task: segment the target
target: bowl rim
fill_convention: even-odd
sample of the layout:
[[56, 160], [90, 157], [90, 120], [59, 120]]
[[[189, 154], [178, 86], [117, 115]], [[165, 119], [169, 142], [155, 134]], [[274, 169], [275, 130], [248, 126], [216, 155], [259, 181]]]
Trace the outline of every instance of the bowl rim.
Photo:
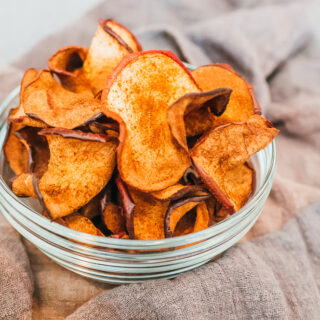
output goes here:
[[[156, 240], [146, 240], [124, 239], [97, 236], [84, 233], [74, 230], [59, 224], [46, 218], [23, 202], [21, 199], [14, 194], [1, 175], [0, 178], [0, 193], [4, 192], [3, 197], [8, 197], [15, 202], [24, 207], [29, 220], [58, 235], [63, 237], [81, 243], [85, 249], [86, 244], [101, 247], [128, 249], [148, 249], [169, 248], [201, 241], [221, 233], [230, 228], [245, 217], [257, 204], [272, 182], [276, 166], [276, 144], [274, 139], [267, 147], [259, 152], [267, 152], [271, 154], [270, 163], [259, 187], [243, 207], [232, 215], [221, 221], [203, 230], [185, 235], [171, 238], [167, 238]], [[2, 135], [8, 119], [4, 115], [13, 99], [19, 98], [20, 86], [18, 86], [9, 93], [0, 105], [0, 128]], [[3, 145], [4, 137], [0, 143], [1, 149]]]

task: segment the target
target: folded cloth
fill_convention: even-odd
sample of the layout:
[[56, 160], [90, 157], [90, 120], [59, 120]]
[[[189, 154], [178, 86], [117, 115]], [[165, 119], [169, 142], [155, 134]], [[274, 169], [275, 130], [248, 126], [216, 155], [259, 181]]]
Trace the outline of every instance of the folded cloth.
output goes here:
[[4, 220], [2, 216], [0, 216], [0, 320], [13, 320], [17, 319], [26, 320], [31, 318], [32, 299], [33, 291], [33, 280], [30, 268], [29, 260], [24, 247], [20, 240], [19, 234], [9, 226], [8, 222]]
[[104, 292], [79, 308], [76, 312], [66, 319], [71, 320], [92, 320], [165, 319], [185, 320], [190, 319], [204, 320], [211, 319], [237, 320], [242, 319], [318, 319], [320, 312], [320, 203], [306, 209], [304, 213], [289, 221], [283, 229], [269, 234], [252, 241], [243, 243], [227, 251], [225, 255], [220, 259], [196, 270], [179, 276], [173, 280], [156, 280], [141, 284], [119, 287], [110, 291]]
[[[134, 2], [127, 0], [110, 0], [104, 2], [73, 24], [39, 42], [31, 51], [13, 64], [20, 72], [12, 70], [0, 71], [0, 99], [6, 95], [21, 75], [21, 71], [29, 67], [46, 68], [48, 57], [60, 47], [66, 45], [79, 45], [88, 46], [100, 17], [111, 17], [135, 30], [145, 49], [160, 48], [173, 50], [185, 61], [198, 65], [214, 62], [225, 62], [230, 64], [253, 83], [265, 115], [282, 130], [277, 139], [277, 172], [271, 193], [261, 217], [245, 239], [251, 239], [280, 228], [304, 207], [320, 199], [320, 132], [319, 128], [320, 110], [320, 36], [319, 5], [313, 1], [272, 1], [235, 0], [229, 1], [193, 0], [150, 0]], [[312, 319], [317, 318], [304, 299], [310, 298], [316, 311], [319, 296], [310, 284], [314, 270], [315, 249], [309, 250], [310, 264], [305, 263], [307, 253], [300, 254], [302, 246], [310, 247], [307, 243], [317, 243], [316, 232], [304, 233], [305, 237], [296, 239], [299, 245], [290, 247], [284, 233], [278, 232], [255, 241], [254, 244], [244, 243], [228, 251], [222, 259], [172, 281], [158, 281], [120, 288], [104, 293], [87, 306], [93, 315], [95, 311], [114, 312], [116, 318], [131, 315], [123, 305], [133, 303], [132, 297], [137, 298], [137, 305], [131, 310], [139, 312], [138, 305], [143, 308], [146, 315], [161, 315], [158, 308], [164, 308], [178, 318], [180, 313], [187, 319], [200, 319], [191, 312], [201, 307], [206, 312], [220, 312], [215, 318], [256, 318], [273, 315], [275, 319], [297, 318]], [[35, 297], [33, 305], [33, 319], [62, 319], [84, 303], [111, 286], [82, 278], [56, 265], [29, 243], [25, 242], [35, 280]], [[191, 299], [185, 308], [178, 308], [180, 299], [185, 303], [178, 288], [184, 288], [186, 294], [196, 300], [196, 296], [189, 293], [194, 289], [203, 301], [193, 305]], [[288, 248], [288, 262], [297, 269], [288, 269], [279, 256], [282, 248]], [[303, 221], [298, 218], [290, 224], [297, 227], [285, 227], [294, 234]], [[82, 308], [72, 318], [85, 318], [87, 312]], [[304, 284], [301, 274], [307, 276], [308, 292], [301, 292]], [[222, 290], [223, 281], [216, 280], [217, 275], [223, 278], [230, 291]], [[273, 296], [279, 298], [279, 310], [271, 304]], [[7, 301], [7, 296], [0, 286], [0, 300]], [[312, 227], [317, 225], [309, 212], [303, 220], [311, 219]], [[157, 299], [152, 299], [155, 287], [159, 287]], [[238, 260], [248, 267], [240, 270]], [[218, 307], [217, 301], [221, 302], [219, 309], [210, 309], [210, 305]], [[0, 242], [0, 249], [5, 248], [6, 242]], [[101, 301], [111, 309], [102, 308]], [[18, 291], [14, 291], [17, 300], [20, 295]], [[219, 298], [219, 291], [227, 296]], [[122, 289], [125, 294], [117, 298]], [[170, 311], [165, 304], [173, 305]], [[292, 290], [294, 282], [298, 291]], [[255, 313], [248, 306], [256, 307]], [[260, 256], [260, 248], [266, 255]], [[0, 279], [4, 275], [0, 267]], [[271, 240], [274, 246], [267, 246]], [[16, 288], [12, 281], [12, 291]], [[16, 245], [20, 245], [18, 236]], [[302, 273], [301, 264], [305, 269]], [[168, 312], [165, 317], [170, 319]]]

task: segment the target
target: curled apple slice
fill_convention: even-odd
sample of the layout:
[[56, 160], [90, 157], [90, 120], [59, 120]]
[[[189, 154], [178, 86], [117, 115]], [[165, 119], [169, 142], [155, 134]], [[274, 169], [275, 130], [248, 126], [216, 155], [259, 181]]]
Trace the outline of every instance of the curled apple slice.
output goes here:
[[240, 121], [246, 121], [252, 114], [261, 114], [261, 109], [257, 101], [252, 85], [234, 71], [232, 67], [226, 64], [214, 64], [210, 65], [202, 66], [191, 72], [200, 88], [205, 91], [212, 90], [223, 87], [232, 89], [232, 92], [229, 103], [223, 115], [214, 119], [213, 126], [217, 126], [231, 122]]
[[22, 126], [27, 126], [38, 127], [42, 128], [47, 126], [43, 122], [38, 120], [32, 119], [25, 114], [22, 101], [23, 94], [26, 87], [38, 78], [38, 72], [33, 68], [31, 68], [26, 70], [22, 79], [20, 87], [20, 91], [19, 95], [20, 101], [19, 106], [16, 111], [16, 112], [10, 114], [8, 119], [12, 122], [17, 123], [18, 123]]
[[105, 87], [108, 78], [116, 67], [125, 56], [133, 52], [141, 51], [141, 46], [131, 32], [123, 26], [112, 20], [105, 20], [101, 19], [99, 25], [93, 38], [83, 67], [86, 75], [91, 85], [92, 91], [96, 94]]
[[[6, 158], [8, 162], [10, 167], [15, 174], [18, 175], [22, 173], [28, 172], [29, 160], [29, 154], [27, 149], [25, 145], [21, 140], [16, 137], [15, 132], [23, 126], [18, 123], [14, 123], [8, 122], [7, 136], [6, 136], [3, 149]], [[12, 111], [16, 113], [16, 110]]]
[[208, 188], [211, 192], [229, 213], [233, 213], [241, 207], [242, 203], [238, 198], [238, 193], [246, 192], [247, 189], [241, 190], [241, 182], [237, 187], [237, 182], [233, 179], [238, 179], [244, 182], [251, 181], [250, 183], [244, 183], [247, 188], [251, 190], [252, 180], [252, 170], [243, 165], [249, 159], [251, 155], [266, 147], [273, 139], [279, 131], [273, 127], [271, 123], [259, 115], [253, 115], [245, 122], [232, 123], [211, 129], [208, 133], [201, 137], [200, 139], [190, 152], [191, 157], [195, 168]]
[[[168, 238], [173, 236], [176, 227], [179, 221], [189, 212], [195, 208], [201, 203], [204, 202], [212, 196], [206, 195], [204, 196], [198, 196], [186, 198], [172, 203], [168, 209], [165, 215], [164, 225], [165, 231], [165, 236]], [[198, 226], [202, 225], [202, 221], [199, 221]], [[205, 227], [209, 227], [209, 221], [207, 226]], [[202, 220], [204, 219], [201, 217]]]
[[185, 171], [190, 165], [190, 161], [188, 153], [174, 141], [167, 120], [167, 111], [172, 104], [188, 92], [199, 92], [198, 88], [188, 71], [173, 53], [165, 51], [147, 51], [130, 55], [123, 59], [114, 72], [102, 94], [103, 111], [107, 115], [120, 123], [120, 142], [117, 152], [118, 169], [122, 179], [127, 184], [141, 191], [150, 192], [164, 189], [178, 182]]
[[82, 47], [76, 46], [69, 46], [61, 48], [56, 52], [52, 55], [48, 62], [48, 66], [51, 72], [55, 73], [59, 78], [63, 87], [73, 92], [79, 93], [85, 91], [93, 95], [91, 92], [90, 84], [86, 77], [85, 73], [82, 67], [85, 60], [87, 56], [88, 49]]
[[50, 126], [72, 129], [82, 125], [92, 118], [98, 116], [101, 110], [100, 102], [85, 92], [81, 93], [74, 93], [63, 88], [52, 76], [50, 72], [46, 70], [42, 70], [36, 79], [25, 88], [22, 97], [22, 103], [25, 113], [30, 117], [34, 119], [39, 120]]
[[188, 196], [195, 195], [206, 195], [209, 193], [203, 185], [187, 185], [177, 184], [172, 186], [171, 186], [163, 190], [157, 191], [150, 194], [151, 196], [160, 201], [172, 201], [180, 199]]
[[76, 133], [69, 132], [67, 136], [73, 138], [63, 138], [68, 130], [62, 129], [60, 133], [54, 128], [41, 131], [38, 133], [45, 136], [48, 142], [50, 151], [50, 158], [47, 170], [40, 179], [34, 179], [34, 188], [40, 200], [50, 216], [54, 219], [65, 216], [74, 212], [86, 204], [103, 189], [111, 177], [115, 166], [115, 154], [116, 144], [113, 140], [104, 142], [98, 142], [89, 132], [85, 142], [82, 133], [77, 140]]
[[188, 148], [186, 136], [186, 128], [185, 117], [189, 114], [194, 114], [195, 111], [199, 111], [199, 109], [210, 109], [212, 113], [219, 116], [224, 113], [226, 107], [228, 103], [230, 95], [232, 91], [227, 88], [221, 88], [214, 90], [205, 92], [195, 93], [188, 93], [173, 103], [170, 107], [167, 112], [167, 121], [170, 127], [173, 136], [180, 145], [188, 152]]

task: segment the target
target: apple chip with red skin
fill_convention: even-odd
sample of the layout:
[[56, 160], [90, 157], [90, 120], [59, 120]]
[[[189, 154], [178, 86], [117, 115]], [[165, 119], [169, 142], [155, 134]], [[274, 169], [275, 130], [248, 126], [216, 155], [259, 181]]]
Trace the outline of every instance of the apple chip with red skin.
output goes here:
[[[195, 168], [210, 191], [229, 213], [233, 213], [243, 205], [243, 201], [238, 199], [238, 195], [246, 194], [248, 189], [252, 185], [252, 170], [243, 165], [249, 159], [251, 155], [266, 147], [273, 139], [279, 131], [273, 127], [271, 123], [259, 115], [253, 115], [245, 122], [232, 123], [211, 129], [208, 133], [201, 137], [200, 139], [190, 152], [191, 157]], [[246, 183], [237, 185], [237, 181], [234, 181], [235, 178], [242, 181], [250, 181]]]
[[61, 83], [64, 88], [76, 93], [83, 92], [89, 92], [93, 97], [93, 93], [91, 91], [90, 84], [87, 78], [83, 69], [83, 65], [88, 53], [88, 49], [82, 47], [76, 46], [67, 46], [62, 48], [61, 48], [55, 53], [51, 57], [48, 62], [48, 66], [51, 72], [55, 73], [59, 78]]
[[[177, 225], [180, 220], [188, 213], [195, 208], [201, 203], [203, 202], [205, 206], [205, 201], [211, 197], [209, 194], [204, 196], [199, 196], [184, 198], [178, 201], [171, 203], [165, 215], [164, 226], [165, 236], [168, 238], [173, 237], [174, 232]], [[199, 218], [196, 219], [197, 231], [202, 230], [201, 228], [206, 228], [209, 226], [211, 219], [209, 219], [209, 214], [207, 209], [207, 219], [204, 217], [205, 213], [203, 208], [201, 208], [201, 213], [199, 210]]]
[[91, 93], [86, 92], [76, 93], [64, 89], [53, 77], [50, 72], [46, 70], [39, 71], [38, 77], [24, 89], [22, 96], [22, 103], [25, 113], [30, 117], [34, 119], [40, 120], [49, 126], [54, 127], [59, 127], [68, 129], [72, 129], [80, 126], [99, 115], [101, 111], [101, 107], [100, 102], [92, 97]]
[[99, 25], [93, 38], [89, 49], [88, 54], [83, 66], [85, 74], [91, 85], [92, 91], [96, 94], [104, 88], [110, 75], [123, 58], [129, 54], [134, 52], [141, 51], [141, 47], [139, 43], [131, 32], [123, 26], [111, 19], [107, 20], [101, 19]]
[[261, 109], [257, 101], [252, 85], [239, 75], [235, 71], [232, 67], [226, 64], [220, 64], [215, 64], [202, 66], [191, 72], [200, 88], [205, 91], [212, 90], [223, 87], [232, 89], [232, 93], [228, 105], [224, 114], [219, 117], [215, 117], [211, 126], [217, 126], [231, 122], [248, 120], [251, 115], [256, 114], [261, 114]]
[[[17, 130], [21, 129], [22, 125], [15, 123], [8, 122], [7, 136], [6, 137], [3, 148], [4, 154], [8, 162], [10, 167], [15, 174], [18, 175], [22, 173], [28, 172], [29, 156], [28, 151], [24, 143], [19, 140], [14, 134]], [[15, 110], [11, 112], [17, 112]]]
[[120, 134], [119, 139], [120, 143], [117, 152], [117, 159], [118, 169], [122, 180], [127, 184], [141, 191], [150, 192], [164, 189], [178, 182], [184, 172], [190, 165], [189, 155], [184, 149], [173, 141], [171, 131], [167, 121], [167, 111], [172, 104], [188, 92], [200, 92], [198, 88], [190, 74], [174, 54], [167, 51], [154, 50], [133, 54], [124, 58], [113, 73], [102, 95], [103, 112], [120, 123]]
[[50, 151], [50, 158], [47, 171], [43, 175], [38, 181], [34, 181], [35, 190], [44, 207], [53, 219], [65, 216], [74, 212], [86, 204], [103, 189], [111, 177], [115, 166], [115, 156], [116, 142], [112, 139], [106, 136], [103, 143], [103, 136], [90, 133], [86, 133], [80, 132], [78, 137], [76, 131], [64, 129], [53, 128], [40, 131], [39, 134], [45, 136], [48, 142]]
[[49, 158], [49, 150], [47, 142], [45, 138], [38, 135], [39, 128], [29, 127], [23, 127], [23, 128], [15, 132], [15, 136], [23, 143], [28, 153], [28, 166], [25, 172], [20, 174], [13, 179], [12, 184], [12, 190], [17, 196], [24, 197], [36, 197], [32, 182], [34, 174], [39, 179], [47, 169]]
[[33, 68], [29, 68], [25, 72], [21, 82], [20, 89], [19, 97], [20, 99], [19, 107], [17, 108], [16, 112], [10, 114], [8, 120], [14, 123], [18, 123], [22, 126], [28, 126], [44, 128], [46, 127], [46, 124], [41, 121], [33, 119], [32, 119], [26, 115], [24, 109], [22, 101], [23, 94], [26, 87], [38, 78], [38, 74], [37, 70]]
[[231, 92], [231, 90], [227, 88], [221, 88], [211, 91], [196, 93], [188, 93], [183, 96], [173, 103], [170, 107], [167, 112], [167, 120], [172, 134], [176, 141], [188, 152], [188, 148], [186, 136], [187, 136], [186, 132], [187, 128], [185, 127], [189, 124], [184, 120], [188, 114], [193, 114], [197, 111], [210, 108], [211, 112], [216, 115], [219, 116], [224, 113], [226, 107], [228, 103]]

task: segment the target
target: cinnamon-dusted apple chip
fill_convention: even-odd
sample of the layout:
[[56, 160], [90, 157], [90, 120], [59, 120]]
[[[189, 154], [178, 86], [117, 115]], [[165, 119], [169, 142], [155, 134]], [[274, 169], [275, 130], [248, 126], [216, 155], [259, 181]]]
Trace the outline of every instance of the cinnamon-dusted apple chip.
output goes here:
[[96, 94], [105, 87], [108, 78], [116, 67], [124, 57], [131, 53], [136, 52], [141, 50], [141, 46], [131, 32], [121, 25], [112, 20], [105, 20], [101, 19], [95, 35], [92, 40], [87, 57], [84, 63], [84, 69], [87, 77], [90, 82], [92, 90]]
[[202, 202], [204, 202], [211, 197], [210, 195], [206, 195], [204, 196], [198, 196], [186, 198], [183, 199], [175, 202], [171, 204], [167, 211], [165, 215], [165, 223], [164, 221], [165, 235], [167, 237], [172, 237], [175, 231], [176, 226], [178, 223], [184, 216], [186, 214], [195, 208]]
[[151, 196], [160, 201], [172, 201], [177, 200], [183, 198], [187, 196], [196, 195], [206, 195], [209, 193], [203, 185], [188, 185], [176, 184], [174, 185], [162, 190], [151, 193], [150, 194]]
[[68, 46], [59, 49], [53, 56], [49, 59], [48, 64], [49, 69], [58, 76], [60, 80], [63, 87], [69, 90], [77, 93], [86, 91], [93, 95], [91, 91], [90, 84], [88, 80], [82, 67], [85, 60], [87, 56], [88, 49], [82, 47], [76, 46]]
[[142, 191], [149, 192], [161, 190], [178, 182], [184, 172], [190, 165], [189, 157], [186, 151], [174, 142], [167, 120], [167, 111], [172, 104], [188, 92], [200, 92], [192, 77], [175, 55], [171, 52], [154, 50], [133, 54], [124, 58], [111, 77], [102, 95], [102, 102], [105, 114], [120, 123], [120, 143], [117, 152], [118, 169], [121, 177], [127, 184]]
[[186, 126], [189, 123], [185, 123], [185, 117], [190, 114], [194, 114], [195, 111], [199, 111], [199, 109], [206, 109], [210, 108], [211, 112], [216, 115], [220, 115], [223, 114], [228, 103], [231, 92], [231, 90], [227, 88], [220, 88], [215, 90], [205, 92], [195, 93], [188, 93], [173, 103], [170, 107], [167, 112], [167, 121], [171, 130], [172, 134], [178, 143], [188, 152], [188, 148], [186, 136]]
[[196, 218], [194, 226], [193, 232], [197, 232], [203, 230], [207, 228], [211, 225], [212, 221], [209, 211], [207, 207], [207, 203], [206, 202], [202, 202], [197, 206], [196, 211]]
[[50, 153], [50, 157], [48, 169], [38, 181], [35, 181], [35, 190], [39, 198], [50, 215], [54, 219], [68, 215], [88, 203], [93, 197], [97, 195], [108, 182], [112, 175], [115, 165], [115, 156], [116, 142], [105, 136], [105, 142], [102, 142], [102, 135], [97, 135], [90, 133], [86, 133], [86, 139], [82, 131], [77, 137], [77, 131], [62, 129], [53, 128], [40, 131], [39, 134], [46, 136], [49, 145]]
[[19, 95], [20, 101], [19, 106], [16, 111], [16, 112], [10, 114], [9, 118], [8, 118], [10, 122], [18, 123], [22, 126], [27, 126], [38, 127], [42, 128], [46, 127], [46, 124], [41, 121], [33, 119], [32, 119], [26, 115], [23, 106], [22, 99], [25, 88], [31, 83], [35, 80], [36, 80], [38, 76], [38, 72], [33, 68], [31, 68], [26, 70], [22, 79], [20, 87], [20, 91]]
[[125, 220], [122, 214], [121, 213], [121, 208], [118, 206], [110, 202], [106, 203], [105, 208], [102, 214], [103, 220], [104, 223], [108, 230], [109, 230], [114, 234], [118, 234], [122, 232], [125, 232]]
[[[245, 122], [232, 123], [218, 127], [212, 129], [200, 139], [190, 152], [191, 157], [195, 167], [204, 182], [212, 193], [228, 212], [232, 213], [240, 208], [242, 202], [238, 203], [237, 196], [240, 190], [236, 190], [237, 182], [233, 181], [233, 176], [246, 180], [248, 179], [252, 182], [252, 173], [250, 169], [245, 169], [241, 166], [249, 159], [251, 155], [266, 147], [273, 139], [279, 131], [273, 127], [271, 123], [259, 115], [253, 115]], [[237, 170], [233, 172], [228, 172], [231, 170]], [[241, 190], [241, 193], [245, 192], [245, 190]]]
[[175, 228], [173, 236], [175, 237], [178, 236], [182, 236], [193, 232], [196, 218], [196, 211], [192, 210], [191, 210], [180, 219], [177, 224]]
[[26, 149], [28, 152], [28, 166], [27, 170], [23, 173], [14, 178], [12, 182], [12, 190], [17, 196], [24, 197], [36, 197], [32, 182], [33, 178], [32, 176], [33, 174], [39, 179], [47, 169], [49, 158], [49, 150], [46, 138], [38, 135], [39, 128], [29, 127], [23, 127], [23, 128], [15, 132], [15, 136], [24, 144]]
[[14, 178], [12, 181], [12, 185], [11, 187], [14, 194], [20, 197], [30, 197], [37, 198], [37, 196], [34, 191], [33, 182], [33, 177], [31, 173], [22, 173]]
[[104, 235], [99, 229], [95, 227], [95, 225], [87, 218], [77, 214], [73, 214], [63, 218], [64, 221], [67, 227], [71, 229], [93, 235], [100, 236], [104, 237]]
[[135, 205], [133, 213], [134, 239], [141, 240], [149, 240], [162, 239], [165, 237], [164, 230], [164, 221], [166, 212], [169, 205], [169, 201], [159, 201], [154, 198], [147, 193], [141, 192], [129, 187], [129, 192]]
[[[29, 156], [28, 151], [24, 143], [19, 140], [14, 134], [17, 130], [21, 129], [22, 125], [18, 123], [14, 123], [8, 122], [7, 136], [6, 137], [3, 148], [4, 154], [8, 162], [10, 167], [15, 174], [18, 175], [22, 173], [28, 172]], [[12, 111], [16, 113], [16, 110]]]
[[226, 64], [214, 64], [210, 65], [202, 66], [191, 72], [200, 88], [205, 91], [212, 90], [223, 87], [232, 89], [232, 92], [229, 103], [226, 110], [223, 115], [214, 119], [213, 126], [217, 126], [226, 123], [238, 121], [246, 121], [252, 114], [261, 114], [261, 109], [256, 99], [252, 85], [234, 71], [232, 67]]
[[101, 110], [100, 102], [92, 97], [90, 93], [85, 92], [77, 93], [72, 92], [65, 89], [54, 79], [50, 72], [46, 70], [41, 70], [37, 79], [27, 86], [24, 91], [22, 97], [22, 102], [25, 114], [34, 119], [40, 120], [50, 126], [71, 129], [75, 128], [86, 123], [89, 119], [93, 118], [99, 114]]

